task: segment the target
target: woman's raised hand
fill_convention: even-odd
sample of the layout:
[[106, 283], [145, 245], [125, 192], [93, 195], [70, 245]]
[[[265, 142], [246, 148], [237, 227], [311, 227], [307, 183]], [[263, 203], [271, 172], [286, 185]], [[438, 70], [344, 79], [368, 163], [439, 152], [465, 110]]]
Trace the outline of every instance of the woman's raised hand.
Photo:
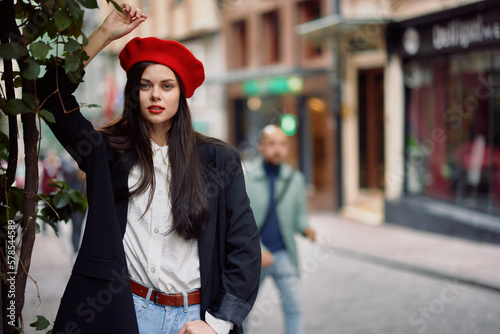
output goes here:
[[114, 10], [108, 15], [104, 21], [88, 38], [88, 43], [84, 48], [84, 49], [89, 57], [89, 59], [84, 62], [84, 67], [103, 49], [111, 42], [125, 36], [136, 28], [148, 18], [140, 9], [128, 4], [120, 4], [124, 14], [118, 11]]
[[101, 25], [100, 28], [107, 38], [112, 41], [120, 38], [126, 35], [132, 31], [136, 28], [143, 22], [147, 19], [147, 16], [139, 9], [129, 4], [121, 4], [122, 9], [125, 14], [121, 13], [115, 9], [109, 14]]

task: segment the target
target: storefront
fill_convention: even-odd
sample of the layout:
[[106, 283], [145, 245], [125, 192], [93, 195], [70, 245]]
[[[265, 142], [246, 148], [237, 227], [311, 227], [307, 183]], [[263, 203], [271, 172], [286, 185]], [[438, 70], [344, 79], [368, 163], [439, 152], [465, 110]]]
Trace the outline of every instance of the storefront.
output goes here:
[[403, 192], [398, 200], [386, 202], [386, 221], [443, 233], [462, 236], [485, 241], [500, 242], [500, 143], [500, 1], [485, 1], [417, 18], [390, 24], [387, 29], [388, 57], [400, 57], [404, 84], [404, 167]]
[[291, 145], [289, 162], [304, 173], [308, 185], [311, 210], [334, 210], [336, 201], [334, 194], [335, 185], [334, 176], [334, 136], [335, 132], [333, 120], [330, 111], [330, 94], [327, 76], [324, 70], [302, 70], [297, 73], [285, 74], [255, 78], [251, 78], [228, 84], [228, 96], [232, 128], [232, 136], [245, 161], [250, 161], [257, 156], [257, 150], [259, 135], [262, 128], [269, 124], [280, 125], [289, 136]]

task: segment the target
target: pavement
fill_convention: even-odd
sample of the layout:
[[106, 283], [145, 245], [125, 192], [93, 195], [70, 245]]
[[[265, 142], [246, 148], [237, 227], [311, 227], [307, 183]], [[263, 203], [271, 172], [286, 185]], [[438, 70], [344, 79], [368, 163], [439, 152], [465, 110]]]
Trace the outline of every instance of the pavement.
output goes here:
[[[339, 333], [346, 334], [367, 333], [371, 334], [444, 333], [467, 333], [496, 334], [500, 333], [500, 245], [481, 243], [458, 238], [424, 232], [386, 223], [376, 226], [359, 223], [343, 218], [332, 212], [312, 212], [310, 218], [311, 225], [319, 232], [316, 244], [299, 237], [298, 242], [302, 272], [302, 285], [300, 293], [304, 300], [304, 312], [307, 334]], [[75, 257], [70, 244], [71, 224], [61, 224], [59, 238], [50, 230], [37, 236], [34, 249], [30, 274], [33, 280], [28, 283], [23, 317], [26, 333], [42, 333], [29, 328], [29, 324], [36, 320], [36, 315], [42, 315], [53, 322]], [[275, 289], [271, 284], [265, 283], [261, 289], [252, 317], [252, 333], [280, 333], [283, 321]], [[444, 297], [448, 290], [455, 291], [459, 301], [451, 306]], [[434, 312], [429, 315], [423, 312], [430, 308]]]

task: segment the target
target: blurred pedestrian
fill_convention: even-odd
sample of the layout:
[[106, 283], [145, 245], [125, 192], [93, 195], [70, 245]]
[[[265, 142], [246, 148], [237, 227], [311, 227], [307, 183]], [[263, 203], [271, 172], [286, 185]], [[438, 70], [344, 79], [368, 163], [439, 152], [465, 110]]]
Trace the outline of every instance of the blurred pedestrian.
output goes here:
[[[289, 151], [288, 138], [279, 126], [268, 125], [261, 132], [258, 149], [261, 157], [254, 167], [249, 170], [246, 176], [247, 191], [260, 233], [262, 253], [262, 260], [261, 283], [268, 275], [272, 278], [281, 294], [287, 334], [303, 333], [303, 324], [300, 307], [299, 292], [299, 273], [298, 256], [294, 237], [298, 232], [315, 242], [317, 233], [308, 224], [308, 215], [304, 175], [300, 171], [294, 170], [286, 161]], [[251, 326], [251, 316], [244, 326]]]
[[42, 193], [48, 195], [58, 190], [58, 187], [51, 185], [51, 183], [61, 178], [61, 160], [56, 151], [50, 149], [45, 156], [42, 161], [42, 167], [41, 190]]
[[[82, 191], [83, 186], [84, 174], [78, 167], [74, 159], [66, 152], [64, 152], [62, 158], [62, 165], [61, 169], [63, 178], [70, 188], [75, 190]], [[71, 216], [72, 228], [72, 235], [71, 239], [74, 252], [77, 253], [80, 245], [81, 236], [82, 228], [86, 210], [83, 212], [77, 211], [73, 212]]]
[[[173, 333], [177, 334], [242, 333], [241, 323], [251, 309], [257, 295], [261, 259], [258, 232], [245, 190], [245, 183], [239, 155], [235, 149], [217, 139], [206, 137], [194, 131], [187, 100], [204, 81], [204, 66], [188, 49], [178, 42], [149, 37], [143, 38], [136, 37], [127, 43], [119, 55], [120, 64], [127, 74], [124, 96], [125, 106], [118, 119], [98, 130], [80, 113], [78, 103], [73, 94], [78, 85], [72, 82], [62, 67], [51, 67], [38, 83], [38, 92], [44, 97], [58, 89], [59, 94], [54, 94], [45, 100], [44, 107], [54, 114], [56, 122], [48, 124], [60, 142], [72, 155], [86, 174], [88, 212], [83, 239], [71, 276], [62, 298], [53, 328], [53, 333], [118, 333], [137, 334]], [[111, 42], [125, 36], [147, 19], [140, 9], [128, 4], [121, 4], [123, 12], [113, 11], [89, 37], [85, 50], [89, 58], [87, 63]]]
[[[47, 151], [46, 155], [41, 159], [41, 169], [40, 188], [42, 194], [49, 195], [59, 190], [59, 188], [51, 184], [54, 182], [62, 178], [61, 171], [61, 160], [57, 152], [51, 149]], [[44, 221], [42, 224], [42, 232], [46, 234], [46, 230], [47, 223]], [[54, 221], [54, 224], [57, 228], [58, 223]]]

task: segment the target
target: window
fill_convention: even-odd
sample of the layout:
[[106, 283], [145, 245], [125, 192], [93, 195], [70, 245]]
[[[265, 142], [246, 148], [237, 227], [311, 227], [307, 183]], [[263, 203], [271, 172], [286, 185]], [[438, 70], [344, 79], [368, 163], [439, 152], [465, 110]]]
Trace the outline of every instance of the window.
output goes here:
[[232, 25], [233, 41], [232, 46], [230, 46], [230, 52], [229, 56], [233, 68], [240, 68], [248, 66], [247, 26], [245, 20], [241, 20], [233, 23]]
[[276, 64], [281, 60], [281, 50], [280, 29], [279, 14], [276, 10], [264, 14], [262, 18], [263, 24], [263, 31], [262, 29], [264, 45], [263, 61], [265, 65]]
[[500, 213], [500, 125], [500, 97], [497, 90], [500, 85], [500, 50], [490, 50], [465, 53], [422, 60], [414, 60], [405, 64], [405, 81], [407, 89], [407, 102], [406, 171], [406, 191], [410, 194], [419, 194], [448, 201], [490, 213]]
[[[301, 24], [316, 20], [322, 17], [321, 12], [321, 0], [307, 0], [298, 3], [298, 24]], [[322, 47], [316, 43], [305, 41], [303, 48], [303, 56], [306, 58], [312, 58], [320, 56], [322, 53]]]

